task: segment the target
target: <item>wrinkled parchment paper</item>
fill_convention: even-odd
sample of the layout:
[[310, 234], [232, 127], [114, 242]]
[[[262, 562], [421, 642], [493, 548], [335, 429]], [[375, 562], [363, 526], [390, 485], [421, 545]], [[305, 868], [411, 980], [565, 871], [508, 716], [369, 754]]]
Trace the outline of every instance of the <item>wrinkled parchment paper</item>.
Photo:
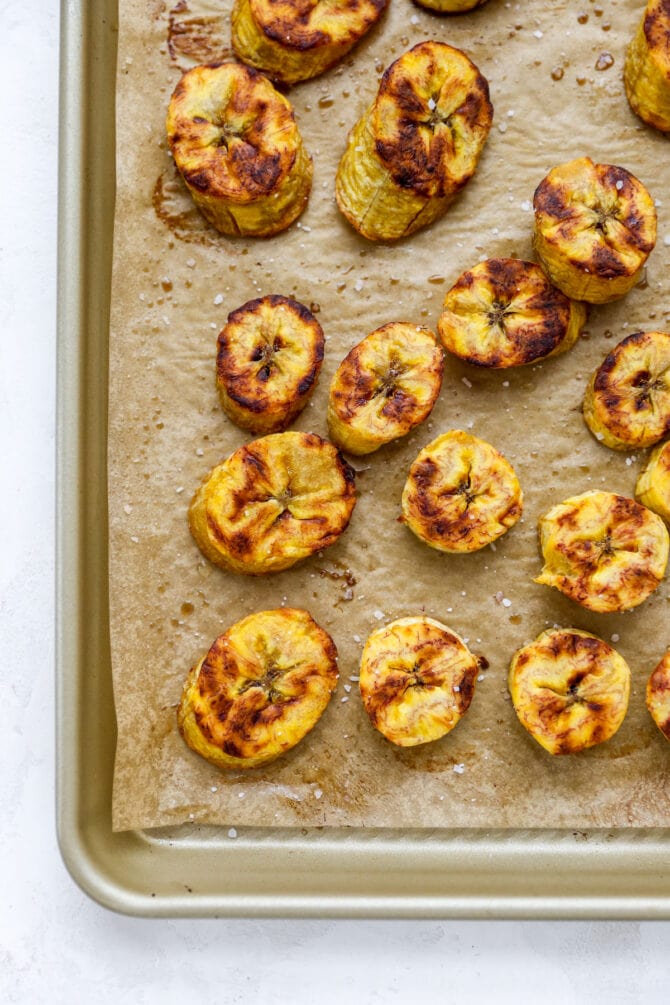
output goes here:
[[[587, 378], [609, 348], [630, 331], [670, 327], [670, 173], [668, 140], [643, 126], [628, 109], [621, 78], [624, 52], [644, 5], [636, 0], [507, 3], [493, 0], [472, 14], [443, 19], [402, 0], [391, 0], [388, 14], [341, 67], [289, 91], [301, 131], [315, 162], [311, 203], [297, 225], [273, 240], [227, 239], [206, 226], [184, 192], [166, 150], [163, 117], [181, 70], [228, 54], [230, 2], [121, 0], [118, 90], [118, 178], [110, 365], [110, 450], [111, 620], [115, 701], [119, 732], [112, 822], [118, 830], [197, 821], [217, 824], [571, 828], [670, 825], [670, 749], [643, 707], [646, 678], [670, 642], [668, 580], [641, 608], [623, 615], [593, 615], [531, 579], [541, 569], [535, 526], [540, 513], [568, 496], [598, 487], [630, 495], [645, 454], [618, 454], [599, 445], [583, 425], [579, 407]], [[205, 562], [189, 535], [186, 517], [191, 495], [206, 472], [249, 438], [224, 418], [213, 384], [216, 337], [229, 311], [258, 294], [288, 293], [317, 311], [328, 342], [317, 393], [294, 427], [326, 435], [326, 394], [333, 371], [351, 346], [385, 321], [407, 320], [435, 327], [444, 293], [462, 272], [487, 256], [531, 257], [532, 195], [540, 180], [554, 164], [583, 154], [632, 169], [658, 199], [659, 241], [649, 261], [646, 280], [620, 303], [592, 310], [584, 336], [569, 354], [528, 368], [486, 373], [449, 359], [440, 398], [429, 421], [405, 439], [357, 462], [359, 500], [350, 527], [336, 546], [289, 571], [259, 580], [226, 573]], [[399, 245], [374, 245], [356, 236], [335, 209], [332, 183], [347, 131], [372, 99], [382, 70], [411, 45], [433, 37], [466, 49], [489, 81], [496, 117], [477, 174], [445, 218]], [[320, 723], [297, 748], [273, 764], [250, 772], [222, 773], [188, 750], [177, 732], [175, 710], [187, 671], [227, 626], [254, 611], [283, 604], [304, 607], [331, 633], [339, 650], [340, 684]], [[363, 641], [381, 623], [421, 611], [444, 621], [489, 660], [467, 716], [447, 738], [416, 749], [395, 748], [374, 731], [363, 712], [355, 679]], [[507, 669], [513, 651], [551, 624], [581, 627], [613, 642], [632, 667], [633, 685], [628, 716], [614, 739], [579, 756], [552, 759], [518, 725], [506, 688]], [[496, 545], [469, 556], [446, 556], [426, 548], [397, 520], [406, 472], [420, 448], [448, 428], [464, 428], [495, 444], [515, 466], [525, 493], [525, 517]]]

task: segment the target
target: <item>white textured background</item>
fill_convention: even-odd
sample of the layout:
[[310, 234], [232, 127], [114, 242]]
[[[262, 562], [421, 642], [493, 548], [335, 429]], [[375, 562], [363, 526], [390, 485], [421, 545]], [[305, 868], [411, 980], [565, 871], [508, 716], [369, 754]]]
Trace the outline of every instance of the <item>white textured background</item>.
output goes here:
[[575, 1003], [667, 1003], [669, 999], [670, 923], [259, 921], [152, 921], [118, 917], [93, 904], [69, 879], [57, 851], [54, 818], [53, 648], [56, 230], [58, 8], [56, 0], [0, 0], [0, 91], [2, 95], [3, 147], [0, 163], [0, 458], [2, 469], [0, 507], [0, 1003], [179, 1003], [212, 999], [224, 1003], [285, 1003], [464, 1001]]

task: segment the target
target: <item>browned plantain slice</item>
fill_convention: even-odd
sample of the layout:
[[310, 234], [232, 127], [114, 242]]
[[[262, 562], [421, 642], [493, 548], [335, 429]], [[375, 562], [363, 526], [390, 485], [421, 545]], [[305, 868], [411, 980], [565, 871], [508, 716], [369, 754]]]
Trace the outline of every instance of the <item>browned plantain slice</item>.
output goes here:
[[305, 610], [283, 608], [255, 613], [236, 623], [215, 641], [205, 656], [192, 669], [186, 681], [178, 710], [178, 725], [184, 740], [197, 753], [221, 769], [250, 768], [272, 761], [296, 745], [314, 727], [327, 706], [338, 679], [336, 647], [332, 639]]
[[207, 559], [231, 571], [256, 575], [283, 570], [314, 553], [335, 543], [348, 525], [355, 503], [354, 472], [331, 443], [314, 434], [290, 431], [267, 436], [242, 446], [209, 473], [193, 498], [189, 512], [189, 525], [195, 541]]
[[228, 235], [269, 236], [286, 229], [302, 212], [308, 200], [312, 178], [312, 162], [305, 149], [289, 102], [259, 72], [234, 63], [215, 63], [192, 68], [181, 77], [171, 98], [166, 123], [169, 144], [176, 164], [196, 204], [207, 220], [223, 233]]
[[625, 168], [607, 164], [595, 164], [588, 156], [554, 167], [537, 188], [534, 197], [535, 219], [534, 247], [540, 261], [552, 282], [570, 298], [591, 303], [605, 303], [622, 297], [638, 282], [647, 259], [656, 242], [656, 212], [653, 201], [643, 184]]
[[648, 0], [636, 33], [628, 49], [624, 69], [624, 81], [628, 100], [634, 112], [648, 124], [662, 131], [670, 131], [670, 0]]
[[658, 587], [665, 573], [670, 543], [668, 532], [660, 517], [632, 499], [604, 491], [591, 491], [568, 499], [549, 510], [539, 521], [540, 544], [544, 562], [543, 570], [534, 582], [554, 587], [574, 601], [591, 610], [604, 613], [625, 611], [638, 606]]
[[304, 408], [315, 387], [323, 360], [324, 338], [321, 326], [308, 309], [293, 299], [278, 295], [270, 295], [246, 303], [229, 314], [227, 324], [218, 336], [217, 367], [217, 387], [223, 408], [229, 418], [239, 426], [256, 434], [283, 431]]
[[667, 440], [653, 450], [643, 470], [638, 477], [635, 490], [636, 499], [645, 506], [660, 516], [670, 526], [670, 440]]
[[646, 690], [646, 701], [647, 707], [654, 721], [661, 731], [666, 739], [670, 741], [670, 650], [668, 650], [650, 676]]
[[341, 449], [356, 455], [366, 454], [407, 433], [429, 415], [440, 391], [444, 362], [443, 354], [433, 333], [427, 328], [404, 322], [391, 322], [377, 329], [352, 348], [338, 368], [331, 383], [328, 407], [328, 423], [330, 436]]
[[670, 434], [670, 334], [662, 332], [638, 332], [624, 338], [606, 357], [589, 382], [583, 404], [583, 414], [586, 424], [599, 441], [613, 449], [626, 450], [651, 446]]
[[418, 44], [394, 62], [385, 72], [372, 105], [351, 131], [345, 152], [339, 164], [336, 181], [336, 197], [340, 210], [358, 232], [371, 240], [394, 240], [408, 235], [432, 222], [444, 213], [458, 192], [474, 173], [491, 125], [493, 112], [487, 82], [469, 58], [459, 50], [440, 42], [424, 42]]
[[233, 49], [240, 60], [266, 73], [272, 79], [285, 84], [292, 84], [321, 74], [340, 60], [380, 18], [389, 0], [235, 0], [231, 16]]
[[440, 436], [422, 450], [412, 465], [402, 494], [402, 521], [422, 540], [431, 547], [444, 552], [459, 553], [476, 551], [496, 540], [518, 521], [522, 512], [522, 491], [512, 466], [497, 450], [485, 441], [459, 430], [453, 430]]
[[480, 664], [460, 637], [438, 621], [423, 615], [396, 620], [371, 634], [364, 647], [360, 669], [360, 691], [365, 709], [373, 725], [387, 739], [400, 746], [407, 747], [433, 741], [447, 734], [460, 720], [471, 705]]
[[521, 724], [542, 747], [553, 755], [573, 754], [610, 739], [620, 727], [627, 711], [630, 688], [630, 671], [625, 661], [611, 646], [595, 636], [579, 629], [570, 628], [544, 631], [535, 641], [516, 652], [510, 666], [508, 684], [514, 707]]
[[586, 306], [568, 298], [549, 282], [540, 267], [534, 263], [505, 258], [492, 258], [484, 261], [464, 273], [446, 295], [438, 326], [440, 338], [448, 351], [471, 364], [494, 368], [503, 368], [524, 365], [567, 350], [574, 344], [586, 319]]

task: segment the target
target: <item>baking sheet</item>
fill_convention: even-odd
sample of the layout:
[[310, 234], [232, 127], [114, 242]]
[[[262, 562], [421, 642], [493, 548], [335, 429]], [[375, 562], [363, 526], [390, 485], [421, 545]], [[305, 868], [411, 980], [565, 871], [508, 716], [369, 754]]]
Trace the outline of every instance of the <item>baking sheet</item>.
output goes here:
[[[584, 383], [609, 346], [632, 329], [668, 326], [662, 281], [667, 277], [666, 140], [643, 128], [627, 109], [620, 77], [624, 48], [639, 15], [639, 5], [620, 2], [588, 8], [589, 20], [580, 24], [576, 5], [525, 4], [522, 15], [495, 0], [468, 17], [444, 20], [394, 0], [385, 21], [339, 69], [289, 92], [316, 171], [312, 197], [299, 225], [271, 241], [229, 240], [208, 229], [184, 195], [165, 150], [162, 118], [181, 68], [214, 55], [226, 8], [122, 4], [118, 88], [118, 194], [110, 356], [110, 486], [111, 612], [115, 698], [119, 728], [114, 794], [114, 827], [124, 829], [192, 821], [224, 824], [467, 827], [544, 827], [660, 826], [668, 823], [668, 752], [643, 706], [645, 678], [667, 644], [667, 581], [640, 610], [621, 616], [594, 616], [530, 581], [539, 568], [534, 521], [553, 502], [597, 485], [631, 494], [640, 459], [608, 452], [589, 437], [578, 414]], [[487, 374], [450, 362], [432, 420], [409, 438], [357, 463], [360, 499], [350, 528], [336, 547], [300, 566], [264, 581], [234, 576], [208, 566], [189, 537], [185, 517], [191, 493], [205, 472], [247, 438], [219, 412], [213, 378], [216, 335], [229, 311], [254, 295], [280, 291], [317, 306], [328, 342], [319, 389], [296, 427], [324, 433], [328, 379], [349, 347], [381, 323], [400, 318], [435, 326], [443, 293], [464, 269], [490, 255], [530, 256], [532, 189], [554, 163], [584, 153], [631, 168], [659, 198], [659, 243], [650, 260], [645, 282], [621, 303], [592, 311], [585, 338], [566, 356], [524, 370]], [[375, 246], [356, 237], [337, 214], [331, 193], [340, 146], [333, 142], [333, 122], [344, 135], [372, 97], [382, 68], [413, 43], [433, 36], [466, 49], [490, 81], [495, 124], [477, 175], [443, 221], [397, 246]], [[341, 685], [321, 723], [294, 752], [262, 770], [223, 775], [186, 749], [176, 730], [174, 709], [187, 670], [226, 626], [249, 612], [282, 603], [306, 607], [334, 637], [340, 654]], [[467, 717], [451, 735], [433, 746], [407, 751], [393, 749], [369, 727], [352, 682], [364, 637], [382, 622], [423, 610], [461, 632], [490, 662]], [[634, 683], [629, 715], [614, 740], [577, 758], [550, 760], [518, 726], [505, 688], [506, 669], [511, 651], [551, 623], [578, 625], [610, 639], [630, 662]], [[502, 449], [517, 469], [527, 500], [524, 520], [492, 549], [464, 558], [432, 554], [397, 522], [400, 493], [409, 465], [421, 446], [448, 427], [470, 428]], [[615, 59], [607, 71], [594, 69], [604, 49]]]

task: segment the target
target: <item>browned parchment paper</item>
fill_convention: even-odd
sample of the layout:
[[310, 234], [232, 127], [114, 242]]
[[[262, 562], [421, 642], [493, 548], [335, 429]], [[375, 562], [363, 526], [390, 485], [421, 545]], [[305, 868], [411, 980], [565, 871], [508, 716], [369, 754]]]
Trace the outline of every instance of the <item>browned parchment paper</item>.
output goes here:
[[[196, 821], [226, 825], [601, 827], [670, 825], [670, 750], [643, 707], [646, 678], [670, 642], [668, 581], [641, 608], [624, 615], [593, 615], [531, 579], [540, 570], [535, 521], [551, 504], [598, 486], [630, 495], [644, 455], [618, 454], [599, 445], [582, 424], [580, 405], [587, 377], [609, 349], [628, 332], [670, 326], [670, 173], [668, 140], [644, 127], [629, 111], [621, 80], [624, 52], [644, 5], [636, 0], [490, 2], [472, 14], [443, 19], [402, 0], [391, 0], [386, 18], [337, 70], [290, 90], [298, 121], [314, 163], [314, 184], [308, 210], [289, 231], [271, 240], [226, 239], [203, 223], [176, 178], [164, 139], [164, 111], [182, 68], [227, 54], [230, 2], [121, 0], [118, 94], [118, 178], [110, 365], [110, 433], [111, 621], [115, 701], [119, 730], [112, 817], [116, 830]], [[592, 310], [584, 337], [566, 356], [515, 371], [484, 372], [448, 361], [442, 394], [430, 420], [408, 437], [357, 463], [359, 500], [350, 527], [336, 547], [284, 573], [263, 580], [227, 574], [207, 564], [188, 535], [186, 516], [191, 494], [206, 472], [248, 438], [221, 414], [214, 387], [215, 339], [230, 310], [256, 295], [291, 294], [317, 311], [328, 341], [320, 385], [295, 428], [326, 434], [327, 387], [338, 362], [353, 344], [382, 323], [398, 319], [435, 326], [444, 293], [462, 271], [489, 255], [530, 257], [533, 189], [554, 164], [583, 154], [630, 168], [658, 199], [659, 239], [644, 282], [620, 303]], [[374, 94], [382, 69], [411, 45], [431, 37], [465, 48], [490, 81], [495, 123], [476, 176], [442, 222], [395, 246], [375, 245], [357, 237], [338, 214], [333, 199], [334, 172], [348, 131]], [[295, 750], [269, 767], [223, 774], [187, 749], [176, 729], [175, 709], [187, 671], [225, 628], [248, 613], [282, 604], [306, 607], [337, 641], [340, 685], [320, 723]], [[355, 680], [363, 641], [380, 623], [423, 611], [449, 624], [489, 660], [467, 716], [447, 738], [421, 748], [397, 750], [372, 729], [362, 709]], [[512, 651], [553, 624], [578, 626], [613, 641], [630, 664], [634, 682], [628, 715], [616, 738], [579, 756], [551, 759], [518, 725], [505, 685]], [[429, 550], [397, 521], [405, 475], [418, 450], [443, 430], [466, 428], [500, 448], [515, 466], [525, 493], [525, 518], [496, 545], [470, 556], [451, 557]]]

